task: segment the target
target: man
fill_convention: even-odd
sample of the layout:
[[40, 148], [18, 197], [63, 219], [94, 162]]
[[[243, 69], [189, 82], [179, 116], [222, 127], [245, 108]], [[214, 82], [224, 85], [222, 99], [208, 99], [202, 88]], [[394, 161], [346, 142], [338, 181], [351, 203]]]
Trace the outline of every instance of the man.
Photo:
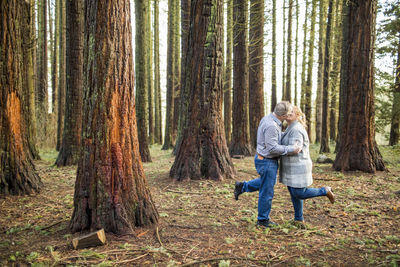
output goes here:
[[278, 168], [278, 161], [280, 156], [288, 154], [298, 154], [302, 149], [298, 146], [285, 146], [281, 145], [282, 127], [282, 123], [289, 114], [291, 114], [293, 107], [289, 102], [284, 101], [278, 103], [275, 107], [273, 112], [267, 116], [263, 117], [259, 125], [257, 135], [257, 152], [255, 156], [255, 167], [260, 177], [246, 182], [236, 182], [235, 186], [234, 195], [235, 199], [238, 200], [239, 195], [245, 192], [253, 192], [259, 190], [258, 211], [257, 226], [268, 227], [277, 224], [270, 220], [269, 213], [270, 215], [272, 201], [274, 193], [274, 185], [276, 184], [276, 180]]

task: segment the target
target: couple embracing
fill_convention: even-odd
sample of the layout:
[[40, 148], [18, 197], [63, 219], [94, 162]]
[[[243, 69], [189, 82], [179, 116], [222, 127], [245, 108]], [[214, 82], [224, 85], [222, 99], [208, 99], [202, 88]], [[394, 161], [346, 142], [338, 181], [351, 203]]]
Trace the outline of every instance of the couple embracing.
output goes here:
[[[330, 187], [314, 188], [308, 188], [312, 183], [312, 163], [309, 152], [309, 146], [310, 144], [307, 132], [305, 128], [305, 119], [304, 115], [299, 108], [290, 104], [289, 102], [284, 101], [277, 104], [272, 113], [262, 118], [259, 125], [257, 133], [257, 145], [255, 159], [255, 167], [260, 177], [249, 181], [235, 183], [234, 198], [238, 200], [239, 195], [245, 192], [250, 192], [259, 191], [257, 226], [269, 227], [277, 224], [270, 220], [270, 214], [272, 201], [274, 194], [274, 190], [280, 159], [280, 182], [287, 186], [289, 191], [294, 209], [294, 223], [304, 225], [303, 210], [303, 200], [309, 198], [321, 196], [327, 196], [331, 203], [334, 203], [335, 198]], [[288, 124], [286, 131], [282, 134], [282, 123], [285, 119]]]

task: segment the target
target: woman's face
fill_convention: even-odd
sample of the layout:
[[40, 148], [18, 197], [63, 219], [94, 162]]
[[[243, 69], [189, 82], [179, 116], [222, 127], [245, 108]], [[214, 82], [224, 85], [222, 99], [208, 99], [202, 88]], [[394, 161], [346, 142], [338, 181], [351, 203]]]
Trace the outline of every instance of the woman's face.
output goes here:
[[293, 110], [289, 112], [288, 113], [286, 116], [286, 120], [289, 124], [294, 121], [297, 120], [297, 117], [294, 111]]

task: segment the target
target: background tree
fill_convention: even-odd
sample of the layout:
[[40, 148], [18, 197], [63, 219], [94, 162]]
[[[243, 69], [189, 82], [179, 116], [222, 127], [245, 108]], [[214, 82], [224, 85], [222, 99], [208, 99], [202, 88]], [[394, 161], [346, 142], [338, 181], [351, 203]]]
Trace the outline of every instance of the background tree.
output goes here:
[[287, 46], [287, 60], [285, 64], [283, 65], [287, 65], [286, 82], [286, 84], [284, 88], [284, 92], [282, 100], [286, 100], [290, 102], [292, 97], [291, 94], [291, 79], [292, 81], [291, 74], [291, 69], [292, 65], [291, 61], [292, 57], [292, 30], [293, 10], [293, 0], [289, 0], [288, 5], [288, 25]]
[[135, 1], [135, 7], [136, 33], [135, 38], [136, 46], [135, 50], [136, 72], [136, 116], [138, 128], [139, 148], [141, 158], [143, 162], [151, 162], [151, 157], [148, 142], [148, 94], [149, 88], [148, 83], [149, 79], [148, 68], [149, 61], [148, 54], [148, 32], [149, 25], [147, 25], [149, 8], [147, 0], [143, 1]]
[[257, 131], [260, 120], [264, 117], [264, 107], [265, 109], [264, 100], [264, 59], [263, 55], [264, 41], [264, 0], [251, 0], [250, 5], [250, 18], [249, 41], [249, 107], [250, 105], [249, 112], [250, 137], [251, 143], [255, 149], [256, 148], [257, 138]]
[[60, 148], [60, 152], [56, 161], [56, 166], [64, 166], [77, 164], [79, 157], [79, 153], [81, 145], [82, 113], [83, 76], [83, 34], [84, 29], [83, 4], [82, 0], [71, 0], [66, 2], [66, 89], [66, 99], [68, 99], [65, 104], [65, 114], [63, 132], [62, 144]]
[[55, 0], [54, 7], [55, 12], [54, 21], [54, 30], [52, 50], [51, 72], [52, 94], [52, 109], [53, 117], [57, 117], [57, 102], [58, 74], [57, 76], [58, 68], [58, 58], [59, 40], [60, 36], [59, 34], [60, 30], [59, 21], [59, 6], [61, 2], [59, 0]]
[[374, 172], [377, 170], [384, 170], [385, 166], [375, 140], [374, 105], [374, 54], [375, 34], [376, 12], [376, 0], [354, 0], [351, 4], [346, 6], [345, 19], [343, 23], [344, 33], [343, 37], [342, 74], [342, 80], [341, 87], [343, 100], [341, 112], [346, 115], [339, 117], [343, 120], [340, 125], [340, 142], [333, 167], [337, 170], [360, 170], [366, 172]]
[[389, 145], [394, 146], [392, 145], [396, 145], [399, 143], [399, 139], [400, 133], [399, 135], [400, 115], [400, 34], [399, 36], [398, 45], [397, 62], [396, 71], [395, 86], [393, 92], [393, 96], [392, 117], [391, 123], [390, 136]]
[[180, 66], [181, 62], [180, 44], [180, 33], [181, 29], [180, 18], [181, 9], [179, 0], [174, 0], [174, 16], [173, 21], [174, 33], [173, 37], [174, 53], [173, 57], [174, 63], [173, 62], [174, 70], [174, 77], [173, 75], [174, 83], [173, 94], [174, 108], [173, 112], [174, 112], [173, 118], [172, 129], [172, 143], [176, 148], [176, 143], [178, 135], [178, 127], [179, 121], [181, 114], [180, 115], [181, 89], [181, 70]]
[[305, 13], [305, 18], [303, 26], [303, 42], [302, 57], [302, 61], [301, 82], [301, 92], [300, 105], [302, 110], [304, 111], [305, 109], [305, 105], [306, 99], [305, 101], [306, 91], [306, 71], [307, 63], [306, 65], [307, 59], [307, 50], [306, 52], [307, 46], [307, 39], [308, 41], [307, 33], [308, 13], [309, 1], [311, 0], [306, 0]]
[[[130, 14], [130, 1], [110, 1], [102, 5], [97, 1], [89, 0], [85, 2], [86, 9], [84, 57], [85, 61], [85, 81], [82, 144], [82, 152], [78, 167], [74, 198], [74, 209], [70, 224], [72, 232], [82, 231], [86, 229], [103, 229], [108, 232], [119, 233], [130, 232], [133, 227], [155, 224], [158, 220], [158, 214], [151, 197], [145, 177], [140, 157], [137, 133], [134, 94], [134, 78]], [[119, 57], [114, 56], [113, 51], [119, 51]]]
[[233, 110], [233, 121], [232, 140], [229, 147], [229, 151], [231, 155], [244, 155], [248, 156], [253, 154], [253, 149], [250, 142], [249, 131], [248, 88], [248, 41], [247, 37], [248, 23], [248, 0], [234, 0], [233, 5], [233, 68], [233, 106], [235, 107]]
[[23, 98], [27, 93], [23, 91], [30, 89], [23, 86], [26, 76], [20, 73], [24, 73], [25, 63], [23, 57], [24, 45], [21, 40], [24, 40], [24, 35], [31, 37], [30, 31], [31, 27], [31, 7], [29, 1], [16, 0], [12, 2], [8, 1], [3, 1], [0, 5], [0, 14], [2, 14], [2, 18], [0, 22], [0, 55], [0, 160], [0, 195], [7, 195], [11, 194], [16, 195], [28, 194], [39, 191], [42, 184], [40, 178], [36, 172], [28, 146], [27, 118], [29, 115], [24, 107], [24, 102]]
[[151, 0], [147, 0], [148, 2], [147, 22], [146, 25], [148, 27], [147, 32], [147, 43], [146, 47], [148, 51], [148, 108], [148, 124], [149, 128], [148, 133], [148, 143], [153, 145], [154, 141], [155, 124], [154, 111], [154, 99], [155, 97], [153, 73], [153, 44], [151, 22]]
[[155, 100], [155, 142], [162, 145], [162, 125], [161, 102], [161, 98], [160, 75], [160, 68], [159, 35], [159, 0], [154, 0], [154, 58], [154, 86], [155, 94], [154, 93]]
[[223, 2], [218, 0], [199, 0], [192, 2], [191, 18], [188, 45], [184, 89], [190, 96], [187, 100], [191, 108], [188, 112], [185, 126], [183, 132], [183, 137], [173, 165], [170, 171], [170, 177], [176, 180], [199, 179], [204, 178], [218, 180], [232, 177], [234, 171], [232, 162], [230, 158], [226, 144], [222, 114], [223, 81], [222, 72], [223, 65], [222, 50], [222, 16]]
[[271, 111], [272, 113], [277, 103], [277, 89], [276, 68], [276, 25], [276, 0], [272, 0], [272, 51], [271, 82]]
[[233, 1], [227, 1], [226, 4], [227, 13], [226, 24], [226, 56], [224, 84], [224, 115], [225, 135], [227, 144], [229, 144], [231, 140], [232, 130], [232, 61], [233, 39]]
[[282, 10], [283, 18], [282, 37], [282, 81], [282, 99], [284, 98], [286, 90], [285, 88], [286, 86], [286, 65], [285, 61], [286, 57], [286, 25], [287, 21], [286, 16], [286, 4], [287, 0], [283, 0], [282, 2], [283, 6]]
[[294, 86], [294, 103], [295, 105], [299, 105], [298, 98], [298, 52], [298, 43], [299, 39], [298, 36], [299, 24], [300, 10], [298, 0], [296, 0], [295, 4], [296, 8], [296, 20], [295, 47], [295, 63]]

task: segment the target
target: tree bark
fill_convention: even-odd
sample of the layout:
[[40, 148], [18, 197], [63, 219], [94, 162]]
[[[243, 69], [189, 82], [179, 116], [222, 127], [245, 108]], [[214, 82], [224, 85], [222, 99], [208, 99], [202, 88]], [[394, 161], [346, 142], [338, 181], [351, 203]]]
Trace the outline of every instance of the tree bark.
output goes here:
[[58, 77], [57, 73], [58, 69], [58, 54], [57, 56], [59, 45], [59, 40], [60, 36], [59, 31], [60, 33], [59, 27], [60, 29], [59, 22], [59, 16], [60, 12], [59, 11], [59, 7], [60, 1], [56, 0], [55, 1], [55, 5], [54, 32], [53, 50], [52, 55], [53, 53], [51, 69], [52, 73], [51, 72], [52, 92], [52, 113], [57, 115], [57, 99]]
[[293, 13], [293, 0], [289, 0], [289, 4], [288, 9], [289, 7], [288, 14], [288, 25], [287, 46], [287, 62], [283, 65], [287, 65], [286, 82], [284, 94], [282, 100], [285, 100], [291, 102], [291, 78], [292, 60], [291, 62], [292, 56], [292, 23], [293, 17], [292, 19]]
[[[145, 177], [140, 157], [136, 121], [134, 94], [134, 78], [130, 14], [130, 1], [100, 1], [86, 0], [85, 5], [85, 41], [84, 45], [85, 75], [83, 125], [81, 157], [78, 164], [77, 178], [75, 186], [74, 203], [74, 209], [70, 224], [72, 232], [82, 231], [87, 229], [94, 230], [104, 228], [105, 232], [122, 233], [130, 232], [136, 226], [142, 226], [156, 224], [158, 220], [158, 214], [153, 202]], [[118, 56], [114, 55], [118, 50]]]
[[160, 70], [159, 37], [159, 0], [154, 0], [154, 78], [155, 100], [155, 142], [162, 145], [162, 122], [161, 103], [161, 99], [160, 76]]
[[253, 149], [250, 142], [249, 131], [249, 119], [248, 96], [248, 41], [247, 37], [248, 5], [248, 0], [234, 0], [233, 5], [233, 34], [234, 38], [233, 55], [233, 106], [235, 107], [233, 111], [233, 123], [232, 140], [229, 149], [230, 155], [243, 155], [248, 156], [253, 154]]
[[135, 1], [135, 9], [136, 31], [135, 39], [136, 45], [135, 51], [136, 69], [136, 116], [138, 128], [139, 148], [142, 162], [152, 162], [148, 142], [148, 99], [149, 87], [148, 80], [149, 82], [148, 65], [148, 49], [147, 45], [148, 39], [148, 28], [147, 24], [148, 20], [147, 15], [149, 11], [148, 0], [143, 1]]
[[300, 10], [298, 0], [296, 0], [295, 4], [296, 6], [296, 28], [295, 47], [295, 71], [294, 78], [295, 82], [294, 89], [294, 105], [298, 106], [299, 105], [298, 98], [298, 36], [299, 24], [299, 20]]
[[174, 21], [173, 25], [174, 29], [174, 38], [173, 42], [174, 48], [174, 53], [173, 57], [174, 63], [173, 62], [174, 68], [174, 87], [173, 91], [174, 93], [173, 97], [174, 105], [174, 111], [172, 127], [172, 144], [176, 147], [177, 140], [178, 134], [178, 126], [181, 114], [180, 115], [181, 89], [181, 70], [180, 65], [181, 61], [180, 48], [180, 35], [179, 33], [181, 28], [180, 25], [180, 0], [174, 0], [174, 16], [173, 21]]
[[397, 145], [399, 142], [399, 138], [400, 134], [399, 130], [400, 120], [400, 36], [399, 38], [397, 60], [396, 74], [395, 83], [395, 87], [393, 93], [393, 99], [392, 114], [391, 125], [390, 134], [389, 145], [392, 146]]
[[250, 18], [249, 43], [249, 110], [250, 132], [250, 140], [253, 147], [256, 148], [257, 140], [257, 129], [260, 121], [264, 116], [264, 75], [264, 59], [263, 55], [264, 41], [264, 0], [251, 0]]
[[56, 161], [56, 166], [64, 166], [77, 164], [79, 157], [79, 153], [81, 145], [82, 113], [83, 76], [83, 42], [84, 32], [83, 2], [80, 0], [71, 0], [66, 2], [66, 50], [68, 54], [66, 57], [66, 95], [65, 112], [62, 143], [60, 148], [60, 152]]
[[343, 93], [345, 108], [345, 115], [342, 115], [343, 123], [340, 132], [340, 142], [335, 161], [333, 165], [334, 169], [344, 171], [357, 170], [374, 173], [377, 170], [385, 170], [384, 163], [375, 140], [374, 105], [374, 54], [375, 34], [376, 12], [376, 0], [355, 0], [347, 6], [348, 10], [348, 20], [344, 25], [344, 39], [347, 42], [343, 50], [342, 74], [343, 72], [341, 87], [347, 88]]
[[[2, 1], [0, 5], [0, 12], [1, 16], [0, 27], [0, 64], [0, 177], [0, 195], [20, 195], [33, 193], [39, 191], [42, 185], [40, 178], [35, 169], [31, 155], [29, 151], [27, 119], [29, 116], [23, 99], [27, 94], [28, 88], [24, 86], [26, 75], [23, 75], [26, 61], [22, 57], [26, 49], [25, 38], [31, 37], [29, 30], [31, 27], [31, 9], [30, 2], [18, 0], [12, 2], [6, 1]], [[30, 81], [30, 86], [34, 83]]]
[[282, 86], [281, 97], [282, 101], [285, 96], [286, 88], [285, 90], [286, 84], [286, 61], [285, 63], [286, 57], [286, 12], [286, 4], [287, 0], [283, 0], [282, 2], [283, 8], [282, 7], [283, 18], [282, 37], [282, 82]]
[[272, 113], [277, 103], [277, 87], [276, 68], [276, 45], [277, 47], [276, 40], [276, 23], [276, 0], [272, 0], [272, 59], [271, 80], [271, 111]]
[[148, 141], [149, 145], [154, 144], [155, 142], [154, 132], [155, 132], [154, 109], [154, 104], [155, 92], [154, 88], [153, 69], [153, 53], [152, 44], [153, 40], [152, 39], [151, 16], [151, 1], [147, 0], [148, 2], [147, 22], [146, 25], [148, 29], [147, 32], [147, 46], [146, 46], [148, 53], [148, 115], [148, 124], [149, 128], [148, 133]]
[[307, 40], [308, 40], [307, 36], [307, 32], [308, 12], [309, 0], [306, 0], [305, 15], [305, 20], [303, 26], [303, 36], [302, 62], [301, 83], [301, 89], [300, 106], [303, 111], [305, 110], [305, 106], [306, 100], [305, 102], [306, 90], [306, 69], [307, 55], [306, 51], [307, 47]]
[[223, 80], [222, 71], [223, 66], [222, 51], [222, 1], [216, 0], [193, 0], [191, 14], [191, 25], [189, 33], [188, 50], [186, 64], [185, 86], [190, 96], [188, 101], [191, 108], [188, 112], [183, 134], [182, 142], [170, 172], [170, 177], [178, 181], [192, 179], [208, 179], [219, 180], [232, 177], [234, 173], [233, 164], [230, 158], [226, 144], [222, 115]]
[[227, 13], [226, 11], [227, 16], [226, 23], [227, 21], [226, 32], [226, 61], [225, 68], [224, 89], [224, 117], [225, 135], [227, 144], [230, 144], [231, 140], [232, 130], [232, 65], [232, 60], [233, 38], [233, 1], [227, 1], [226, 6], [227, 4]]

